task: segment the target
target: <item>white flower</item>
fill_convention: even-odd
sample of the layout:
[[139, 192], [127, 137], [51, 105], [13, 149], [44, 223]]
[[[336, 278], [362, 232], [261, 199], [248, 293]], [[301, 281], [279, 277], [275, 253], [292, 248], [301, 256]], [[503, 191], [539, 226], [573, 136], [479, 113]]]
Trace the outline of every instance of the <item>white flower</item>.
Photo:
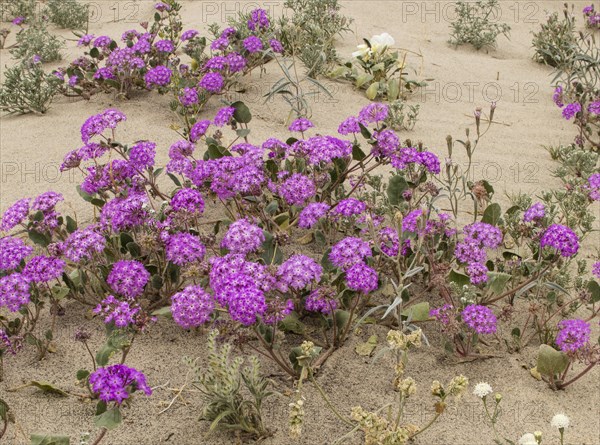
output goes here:
[[473, 391], [473, 394], [478, 397], [483, 399], [485, 397], [492, 393], [493, 391], [492, 387], [487, 383], [485, 382], [479, 382], [475, 387]]
[[525, 433], [519, 440], [519, 445], [538, 445], [538, 443], [535, 438], [535, 436], [531, 433]]
[[360, 56], [365, 60], [367, 60], [374, 54], [382, 53], [389, 47], [393, 46], [396, 43], [392, 36], [387, 33], [382, 34], [372, 36], [369, 42], [371, 46], [370, 48], [368, 44], [361, 44], [357, 46], [357, 51], [353, 52], [351, 56], [355, 58]]
[[570, 420], [569, 419], [565, 414], [559, 413], [554, 416], [551, 421], [551, 426], [556, 428], [559, 429], [564, 429], [568, 428], [570, 424]]

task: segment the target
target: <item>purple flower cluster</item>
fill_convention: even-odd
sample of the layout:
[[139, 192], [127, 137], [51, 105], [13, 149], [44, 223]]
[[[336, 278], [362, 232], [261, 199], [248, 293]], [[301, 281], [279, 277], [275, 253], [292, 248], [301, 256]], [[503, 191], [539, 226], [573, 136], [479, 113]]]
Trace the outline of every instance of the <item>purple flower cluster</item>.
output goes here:
[[72, 261], [77, 263], [84, 259], [87, 260], [91, 259], [95, 253], [99, 253], [104, 250], [106, 243], [106, 239], [98, 230], [98, 226], [94, 225], [91, 225], [85, 228], [77, 230], [68, 236], [61, 246], [65, 256]]
[[289, 154], [306, 157], [310, 165], [317, 165], [322, 162], [329, 163], [338, 158], [344, 158], [350, 156], [352, 152], [352, 144], [348, 141], [344, 141], [331, 136], [315, 136], [305, 140], [301, 140], [296, 142], [290, 147]]
[[248, 29], [252, 31], [256, 31], [258, 29], [267, 29], [270, 25], [270, 23], [267, 12], [263, 9], [258, 8], [251, 11], [250, 16], [247, 22]]
[[167, 86], [171, 82], [172, 71], [165, 66], [160, 65], [153, 68], [149, 69], [144, 78], [147, 87], [150, 88], [155, 85], [161, 87]]
[[115, 232], [117, 232], [139, 226], [148, 220], [148, 214], [145, 208], [148, 199], [145, 193], [136, 193], [130, 192], [128, 196], [124, 197], [118, 197], [114, 198], [104, 205], [101, 212], [101, 220], [102, 224], [109, 224]]
[[214, 72], [206, 73], [197, 85], [209, 92], [214, 93], [219, 93], [223, 89], [224, 85], [224, 80], [221, 74]]
[[588, 191], [589, 198], [593, 201], [600, 201], [600, 173], [595, 173], [590, 175], [588, 179], [588, 184], [584, 185], [584, 189]]
[[41, 255], [32, 258], [26, 265], [23, 270], [23, 275], [32, 281], [37, 282], [37, 283], [50, 281], [61, 276], [65, 265], [64, 261], [60, 259]]
[[389, 157], [397, 153], [400, 146], [400, 142], [399, 138], [393, 130], [389, 129], [386, 129], [379, 132], [373, 132], [373, 138], [377, 143], [373, 146], [372, 153], [373, 155], [379, 157]]
[[259, 38], [255, 36], [249, 36], [243, 40], [243, 45], [246, 50], [250, 53], [255, 53], [259, 52], [263, 50], [263, 44], [260, 38]]
[[320, 312], [326, 315], [331, 313], [337, 309], [336, 291], [335, 288], [329, 287], [319, 287], [310, 293], [305, 300], [305, 310], [312, 312]]
[[106, 280], [112, 290], [118, 294], [131, 299], [137, 297], [143, 293], [144, 289], [150, 278], [150, 274], [145, 268], [143, 264], [134, 260], [120, 260], [113, 264], [113, 267]]
[[0, 278], [0, 307], [6, 307], [12, 312], [16, 312], [23, 306], [28, 304], [30, 300], [30, 279], [25, 275], [18, 273], [14, 273]]
[[14, 336], [10, 338], [4, 329], [0, 329], [0, 351], [4, 353], [7, 352], [14, 355], [22, 349], [22, 337]]
[[361, 131], [358, 118], [354, 116], [350, 116], [341, 123], [338, 128], [338, 133], [342, 135], [347, 135], [353, 133], [359, 133]]
[[215, 308], [214, 298], [209, 294], [200, 286], [189, 286], [172, 296], [171, 312], [176, 323], [185, 329], [189, 329], [200, 326], [209, 320]]
[[185, 41], [190, 40], [197, 36], [198, 35], [198, 31], [191, 29], [193, 30], [187, 30], [182, 33], [180, 39], [181, 41]]
[[190, 263], [202, 260], [206, 252], [206, 248], [205, 247], [196, 236], [188, 233], [176, 233], [178, 234], [170, 235], [166, 240], [166, 258], [173, 263], [180, 266]]
[[346, 269], [355, 264], [363, 261], [364, 258], [372, 256], [371, 248], [368, 242], [362, 240], [362, 239], [354, 237], [346, 237], [333, 246], [329, 255], [330, 261], [337, 267]]
[[24, 243], [21, 239], [8, 236], [0, 239], [0, 270], [4, 270], [4, 271], [16, 269], [20, 265], [21, 261], [28, 257], [33, 252], [33, 248]]
[[92, 389], [99, 397], [103, 402], [114, 402], [119, 405], [130, 396], [130, 394], [137, 390], [143, 391], [148, 396], [152, 394], [152, 390], [147, 384], [145, 375], [139, 371], [121, 364], [117, 364], [99, 368], [89, 375], [89, 383]]
[[160, 52], [170, 53], [173, 52], [175, 47], [172, 41], [167, 39], [163, 39], [156, 42], [155, 41], [154, 47]]
[[501, 244], [503, 236], [501, 231], [496, 227], [486, 223], [481, 222], [477, 222], [468, 225], [463, 228], [463, 232], [465, 236], [462, 242], [457, 243], [454, 254], [461, 263], [467, 263], [467, 273], [469, 274], [471, 283], [477, 285], [487, 282], [487, 269], [485, 262], [487, 258], [486, 249], [495, 249]]
[[205, 135], [211, 123], [209, 120], [202, 120], [195, 123], [191, 128], [189, 137], [191, 142], [197, 142], [200, 138], [200, 137]]
[[537, 222], [541, 220], [545, 217], [545, 206], [541, 203], [538, 202], [529, 207], [524, 213], [523, 218], [524, 222]]
[[591, 333], [591, 328], [589, 324], [583, 320], [579, 319], [571, 319], [567, 320], [562, 320], [558, 325], [559, 331], [556, 338], [556, 343], [563, 352], [568, 353], [574, 353], [586, 346], [590, 339]]
[[198, 214], [203, 213], [205, 205], [201, 194], [198, 190], [187, 188], [183, 188], [175, 193], [170, 202], [171, 207], [175, 211], [184, 211], [189, 213]]
[[235, 112], [235, 107], [223, 107], [217, 112], [213, 120], [213, 124], [218, 127], [222, 127], [229, 124], [232, 119]]
[[300, 213], [298, 217], [298, 227], [307, 229], [311, 228], [322, 218], [326, 216], [329, 209], [329, 205], [325, 203], [315, 202], [307, 205]]
[[84, 122], [81, 128], [81, 133], [82, 141], [87, 144], [91, 138], [97, 135], [101, 135], [106, 129], [115, 129], [118, 123], [126, 120], [126, 115], [116, 109], [108, 109], [101, 113], [90, 117]]
[[403, 170], [411, 164], [416, 164], [424, 166], [430, 173], [439, 174], [440, 172], [440, 162], [438, 157], [434, 153], [427, 151], [419, 151], [415, 148], [411, 147], [404, 147], [399, 150], [399, 154], [392, 154], [390, 158], [392, 166], [400, 170]]
[[156, 151], [156, 144], [152, 142], [146, 141], [139, 141], [131, 147], [129, 154], [129, 162], [136, 170], [141, 171], [154, 166]]
[[558, 251], [562, 257], [570, 257], [576, 254], [579, 248], [579, 240], [576, 234], [567, 226], [557, 224], [553, 224], [547, 228], [541, 237], [540, 242], [540, 246], [543, 248], [547, 246], [552, 247]]
[[270, 39], [269, 41], [269, 45], [273, 51], [273, 52], [281, 54], [285, 53], [284, 52], [284, 48], [282, 44], [279, 40], [275, 39]]
[[597, 278], [600, 280], [600, 261], [596, 262], [595, 262], [592, 267], [592, 274]]
[[29, 213], [29, 208], [30, 198], [24, 198], [17, 201], [6, 210], [2, 216], [0, 223], [0, 230], [8, 231], [24, 221], [27, 217]]
[[258, 250], [266, 239], [261, 228], [251, 223], [245, 218], [234, 222], [229, 226], [228, 230], [221, 243], [221, 247], [228, 249], [230, 252], [244, 254]]
[[278, 268], [276, 276], [278, 280], [278, 287], [281, 292], [287, 292], [291, 289], [296, 290], [304, 289], [312, 283], [317, 283], [320, 281], [323, 271], [322, 267], [311, 258], [304, 255], [297, 254], [292, 256], [282, 264]]
[[371, 103], [363, 108], [359, 113], [358, 120], [361, 123], [366, 126], [371, 123], [375, 123], [384, 121], [387, 117], [389, 111], [387, 105], [379, 103]]
[[183, 94], [179, 95], [179, 99], [182, 105], [186, 107], [191, 107], [199, 102], [198, 92], [195, 88], [185, 87], [183, 90]]
[[577, 102], [566, 105], [563, 109], [562, 114], [562, 116], [567, 120], [569, 120], [574, 117], [577, 113], [581, 112], [581, 104]]
[[106, 324], [113, 323], [116, 327], [121, 329], [135, 324], [135, 316], [140, 310], [139, 306], [131, 305], [131, 303], [126, 301], [121, 301], [109, 294], [101, 303], [97, 305], [93, 312], [104, 316], [104, 323]]
[[438, 322], [446, 326], [448, 326], [454, 318], [456, 314], [453, 306], [449, 304], [446, 304], [441, 307], [430, 310], [429, 316], [435, 318], [437, 322]]
[[399, 252], [399, 237], [396, 229], [389, 227], [385, 227], [380, 230], [378, 234], [378, 239], [381, 251], [385, 254], [391, 257], [396, 257]]
[[298, 118], [292, 122], [288, 129], [293, 132], [303, 132], [309, 129], [314, 127], [313, 123], [309, 120], [305, 118]]
[[470, 328], [478, 334], [482, 335], [495, 333], [496, 329], [497, 319], [491, 310], [484, 306], [471, 304], [465, 307], [461, 313], [462, 321]]
[[359, 215], [366, 210], [366, 204], [363, 202], [355, 198], [348, 198], [341, 201], [335, 206], [331, 212], [333, 215], [340, 216], [348, 218]]
[[316, 195], [316, 187], [314, 182], [308, 177], [299, 173], [295, 173], [283, 182], [278, 189], [279, 193], [284, 199], [288, 205], [302, 206], [311, 198]]
[[366, 295], [378, 288], [378, 276], [375, 270], [363, 262], [357, 262], [346, 270], [346, 281], [348, 288], [362, 293]]

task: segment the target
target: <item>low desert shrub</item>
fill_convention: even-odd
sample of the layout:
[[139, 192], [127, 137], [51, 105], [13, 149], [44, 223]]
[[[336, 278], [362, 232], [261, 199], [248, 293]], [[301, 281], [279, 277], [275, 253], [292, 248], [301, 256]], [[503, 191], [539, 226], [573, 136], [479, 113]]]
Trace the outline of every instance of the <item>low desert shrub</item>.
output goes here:
[[21, 29], [16, 35], [16, 46], [9, 51], [13, 57], [23, 60], [30, 60], [37, 56], [41, 62], [54, 62], [62, 59], [61, 49], [64, 47], [64, 43], [60, 38], [49, 33], [44, 22], [35, 22], [29, 26]]
[[556, 12], [549, 15], [546, 23], [541, 23], [539, 32], [534, 32], [532, 44], [535, 50], [533, 58], [537, 62], [556, 67], [570, 63], [572, 57], [575, 51], [576, 43], [576, 37], [575, 18], [571, 9], [565, 6], [562, 17]]
[[0, 88], [0, 110], [9, 114], [45, 113], [49, 108], [52, 101], [59, 90], [61, 82], [55, 75], [45, 73], [41, 65], [41, 62], [37, 60], [26, 61], [6, 69], [4, 82]]
[[45, 13], [48, 15], [50, 22], [61, 28], [77, 30], [85, 29], [87, 25], [89, 11], [87, 5], [79, 3], [77, 0], [49, 0], [46, 6]]
[[319, 75], [324, 74], [337, 62], [338, 58], [334, 43], [336, 37], [350, 31], [351, 19], [341, 14], [341, 7], [338, 0], [286, 0], [284, 6], [290, 13], [280, 18], [278, 25], [278, 33], [287, 53], [299, 58], [306, 68], [308, 77], [315, 78]]
[[262, 413], [263, 402], [274, 394], [269, 390], [270, 382], [261, 374], [260, 365], [256, 357], [250, 357], [248, 366], [244, 367], [242, 358], [231, 359], [232, 346], [228, 344], [221, 346], [217, 345], [218, 331], [214, 330], [208, 336], [208, 366], [205, 370], [197, 364], [198, 360], [187, 359], [188, 364], [194, 372], [195, 376], [194, 386], [202, 393], [205, 403], [202, 409], [201, 419], [211, 422], [209, 434], [218, 429], [240, 433], [250, 438], [258, 439], [268, 437], [270, 433], [264, 424]]
[[498, 0], [479, 0], [475, 2], [469, 2], [459, 1], [456, 3], [455, 10], [457, 17], [451, 24], [451, 33], [449, 43], [455, 46], [470, 44], [478, 50], [484, 48], [495, 48], [497, 36], [501, 34], [507, 37], [510, 30], [510, 26], [504, 23], [497, 22], [499, 6]]

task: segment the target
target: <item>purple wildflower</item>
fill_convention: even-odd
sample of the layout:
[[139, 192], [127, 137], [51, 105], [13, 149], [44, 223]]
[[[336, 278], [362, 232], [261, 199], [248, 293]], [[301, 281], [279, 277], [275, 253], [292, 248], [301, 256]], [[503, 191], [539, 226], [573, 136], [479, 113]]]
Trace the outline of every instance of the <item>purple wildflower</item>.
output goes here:
[[216, 114], [213, 120], [213, 124], [218, 127], [221, 127], [225, 125], [229, 124], [235, 112], [235, 107], [222, 107]]
[[150, 88], [154, 85], [161, 87], [167, 86], [171, 82], [172, 71], [165, 66], [160, 65], [153, 68], [151, 68], [146, 74], [144, 78], [146, 83], [146, 87]]
[[464, 308], [461, 314], [463, 322], [470, 328], [474, 330], [476, 333], [481, 335], [486, 334], [492, 334], [496, 332], [497, 319], [491, 310], [484, 306], [471, 304]]
[[180, 266], [193, 262], [201, 261], [206, 252], [205, 246], [201, 243], [199, 239], [193, 235], [188, 233], [177, 233], [179, 234], [170, 235], [166, 241], [166, 258], [173, 263]]
[[104, 317], [104, 324], [114, 323], [115, 327], [122, 329], [128, 326], [135, 324], [135, 316], [140, 310], [139, 306], [133, 306], [128, 302], [119, 300], [111, 295], [104, 299], [101, 303], [97, 305], [93, 312], [97, 314], [102, 314]]
[[113, 264], [113, 267], [106, 280], [112, 290], [118, 294], [131, 299], [137, 297], [143, 293], [144, 289], [150, 278], [150, 274], [145, 268], [143, 264], [134, 260], [122, 260]]
[[372, 256], [371, 248], [370, 248], [369, 243], [359, 238], [353, 237], [346, 237], [333, 246], [329, 255], [329, 259], [336, 267], [347, 268], [359, 262], [362, 262], [364, 258]]
[[5, 307], [12, 312], [17, 312], [23, 306], [28, 304], [30, 300], [30, 280], [26, 275], [18, 273], [14, 273], [0, 278], [0, 307]]
[[106, 243], [105, 237], [99, 233], [96, 226], [89, 226], [85, 228], [77, 230], [68, 236], [62, 246], [65, 256], [74, 262], [79, 262], [84, 259], [88, 260], [92, 258], [95, 253], [99, 253], [104, 250]]
[[176, 323], [185, 329], [191, 329], [199, 326], [209, 321], [215, 308], [214, 298], [209, 294], [200, 286], [189, 286], [172, 296], [171, 312]]
[[300, 213], [298, 217], [298, 227], [307, 229], [313, 227], [320, 219], [326, 216], [330, 208], [328, 204], [319, 202], [315, 202], [307, 205]]
[[201, 80], [198, 85], [202, 88], [212, 93], [219, 93], [223, 89], [224, 85], [224, 80], [221, 74], [216, 72], [212, 72], [205, 74]]
[[234, 222], [230, 225], [221, 243], [221, 247], [228, 249], [230, 252], [244, 254], [258, 250], [265, 240], [265, 237], [262, 229], [256, 225], [252, 224], [245, 218]]
[[545, 217], [545, 206], [541, 203], [538, 202], [529, 207], [525, 212], [523, 218], [524, 222], [537, 222]]
[[130, 396], [130, 394], [137, 390], [143, 391], [148, 396], [152, 394], [151, 388], [147, 385], [145, 375], [141, 372], [121, 364], [110, 365], [112, 366], [101, 367], [89, 375], [89, 383], [92, 389], [99, 397], [103, 402], [114, 402], [119, 405]]
[[299, 173], [295, 173], [283, 182], [279, 188], [279, 193], [284, 199], [289, 206], [293, 205], [300, 206], [304, 205], [306, 201], [313, 197], [316, 193], [316, 187], [313, 181], [308, 177]]
[[591, 328], [589, 324], [583, 320], [579, 319], [571, 319], [567, 320], [562, 320], [558, 326], [560, 330], [556, 338], [556, 343], [563, 352], [570, 353], [574, 353], [581, 349], [589, 342], [591, 334]]
[[11, 237], [5, 237], [0, 239], [0, 270], [8, 271], [18, 268], [21, 262], [33, 252], [33, 248], [25, 244], [22, 239]]
[[319, 287], [313, 291], [306, 297], [305, 304], [305, 310], [312, 312], [320, 312], [323, 314], [328, 315], [337, 309], [337, 302], [336, 298], [337, 294], [335, 288], [329, 287]]
[[47, 282], [61, 276], [65, 265], [64, 261], [60, 259], [41, 255], [32, 258], [26, 265], [23, 270], [23, 275], [35, 282]]
[[569, 120], [574, 117], [577, 113], [581, 112], [581, 106], [578, 102], [574, 102], [576, 103], [569, 104], [563, 109], [562, 113], [563, 117], [567, 120]]
[[554, 248], [559, 251], [561, 256], [568, 257], [575, 255], [579, 248], [579, 240], [576, 234], [567, 226], [556, 224], [549, 226], [540, 239], [540, 245], [542, 248], [549, 246]]
[[13, 228], [24, 221], [27, 217], [29, 213], [29, 208], [30, 198], [25, 198], [17, 201], [6, 210], [2, 216], [0, 223], [0, 230], [7, 231]]
[[309, 120], [305, 118], [301, 118], [294, 120], [291, 124], [288, 129], [291, 131], [296, 132], [303, 132], [309, 129], [314, 127], [313, 123]]
[[347, 135], [351, 133], [360, 133], [361, 129], [360, 130], [359, 122], [358, 118], [354, 116], [350, 116], [341, 123], [338, 128], [338, 133], [342, 135]]
[[292, 256], [282, 264], [279, 267], [277, 271], [278, 287], [281, 292], [287, 292], [291, 289], [298, 290], [304, 289], [313, 282], [317, 283], [320, 281], [323, 271], [322, 267], [311, 258], [304, 255], [297, 254]]
[[362, 262], [358, 262], [346, 270], [346, 282], [349, 289], [361, 292], [366, 295], [378, 288], [378, 278], [377, 273], [374, 269]]

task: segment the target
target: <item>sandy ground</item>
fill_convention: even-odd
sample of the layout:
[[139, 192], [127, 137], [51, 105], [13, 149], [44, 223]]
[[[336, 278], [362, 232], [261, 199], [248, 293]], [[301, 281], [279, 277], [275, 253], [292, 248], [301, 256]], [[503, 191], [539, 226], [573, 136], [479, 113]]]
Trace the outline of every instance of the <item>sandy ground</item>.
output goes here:
[[[347, 34], [338, 46], [341, 57], [348, 57], [361, 38], [388, 31], [396, 40], [397, 46], [421, 53], [423, 59], [411, 59], [421, 78], [433, 78], [429, 86], [410, 99], [422, 106], [417, 127], [401, 137], [420, 140], [441, 156], [445, 155], [446, 135], [463, 136], [465, 127], [473, 125], [472, 112], [479, 105], [486, 111], [492, 99], [498, 102], [495, 119], [502, 123], [494, 125], [479, 147], [473, 176], [491, 181], [499, 195], [521, 191], [533, 195], [559, 183], [549, 173], [555, 166], [543, 146], [570, 142], [574, 134], [571, 124], [563, 120], [551, 100], [551, 69], [531, 61], [531, 34], [545, 18], [545, 10], [559, 10], [561, 4], [552, 1], [502, 2], [502, 19], [513, 27], [510, 41], [500, 37], [498, 50], [489, 52], [448, 46], [448, 18], [452, 16], [451, 3], [424, 1], [341, 1], [346, 15], [353, 17], [355, 34]], [[80, 179], [57, 171], [64, 153], [80, 146], [79, 129], [85, 118], [108, 107], [117, 107], [130, 117], [119, 129], [120, 140], [129, 141], [148, 138], [163, 148], [158, 159], [166, 160], [168, 147], [177, 137], [168, 127], [176, 119], [168, 110], [168, 97], [143, 92], [128, 102], [116, 102], [112, 96], [100, 95], [87, 102], [58, 98], [48, 114], [41, 116], [2, 117], [0, 121], [0, 207], [2, 211], [15, 200], [51, 189], [61, 192], [82, 220], [88, 215], [74, 188]], [[432, 413], [428, 389], [433, 378], [445, 381], [462, 372], [474, 383], [485, 380], [504, 395], [501, 430], [514, 440], [526, 431], [543, 430], [546, 444], [557, 444], [559, 439], [548, 423], [554, 414], [564, 411], [572, 420], [565, 443], [587, 445], [600, 444], [600, 373], [597, 369], [563, 392], [552, 392], [546, 385], [531, 378], [527, 369], [535, 360], [535, 346], [520, 353], [467, 364], [458, 364], [444, 354], [439, 337], [431, 327], [424, 328], [433, 343], [412, 355], [407, 373], [415, 378], [420, 389], [406, 413], [416, 423], [424, 423]], [[158, 415], [175, 394], [167, 388], [181, 388], [186, 371], [180, 357], [205, 355], [205, 335], [184, 332], [164, 319], [137, 343], [127, 362], [145, 372], [152, 386], [158, 387], [151, 398], [139, 397], [127, 412], [124, 427], [109, 434], [103, 443], [111, 445], [148, 444], [234, 444], [234, 437], [222, 434], [204, 438], [208, 425], [198, 421], [200, 401], [195, 393], [185, 393], [186, 406], [178, 401], [162, 415]], [[5, 391], [30, 380], [45, 380], [76, 393], [74, 371], [88, 365], [84, 351], [71, 337], [84, 319], [81, 308], [70, 304], [57, 337], [58, 350], [41, 362], [34, 362], [33, 350], [7, 359], [5, 381], [0, 384], [0, 395], [11, 405], [19, 425], [10, 427], [3, 444], [25, 444], [30, 433], [64, 433], [76, 438], [81, 431], [93, 431], [93, 406], [73, 399], [43, 395], [29, 388], [15, 393]], [[329, 359], [318, 379], [331, 395], [332, 400], [347, 414], [355, 404], [373, 410], [393, 400], [391, 363], [386, 359], [375, 364], [354, 354], [354, 344], [376, 332], [382, 341], [387, 330], [370, 326]], [[470, 393], [416, 443], [427, 445], [493, 444], [492, 430], [483, 420], [480, 402]], [[250, 106], [254, 116], [251, 138], [260, 142], [270, 136], [284, 137], [288, 109], [282, 101], [264, 104], [261, 97], [279, 77], [277, 66], [271, 63], [262, 78], [255, 74], [244, 80], [252, 93], [238, 97]], [[320, 133], [334, 133], [340, 121], [369, 102], [362, 93], [345, 84], [324, 80], [334, 97], [314, 97], [312, 119]], [[94, 3], [98, 18], [89, 30], [96, 35], [108, 34], [116, 38], [149, 17], [153, 2], [143, 1], [99, 2]], [[279, 15], [283, 2], [206, 2], [182, 1], [185, 25], [204, 31], [210, 22], [222, 22], [236, 10], [248, 11], [259, 6]], [[328, 445], [347, 431], [324, 406], [315, 390], [307, 386], [305, 435], [296, 443], [311, 445]], [[288, 396], [272, 398], [266, 407], [266, 421], [275, 433], [264, 444], [281, 445], [291, 443], [287, 431]], [[84, 321], [87, 328], [95, 332], [92, 344], [99, 347], [104, 337], [100, 320]], [[74, 41], [69, 40], [62, 65], [79, 53]], [[265, 363], [281, 393], [289, 384]], [[1, 50], [0, 66], [12, 63], [7, 50]], [[219, 105], [215, 100], [205, 111], [209, 119]], [[359, 434], [346, 443], [360, 444]], [[576, 2], [576, 11], [586, 4]]]

